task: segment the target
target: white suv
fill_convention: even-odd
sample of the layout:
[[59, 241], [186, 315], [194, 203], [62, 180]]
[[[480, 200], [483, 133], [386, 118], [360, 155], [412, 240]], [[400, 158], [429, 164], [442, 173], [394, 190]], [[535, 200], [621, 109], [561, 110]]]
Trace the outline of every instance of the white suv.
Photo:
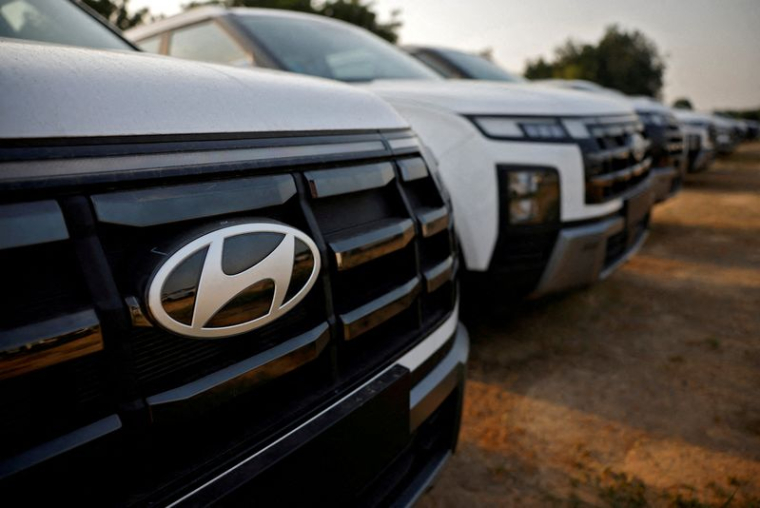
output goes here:
[[[388, 100], [410, 123], [438, 160], [440, 175], [451, 193], [466, 267], [471, 273], [487, 273], [486, 281], [497, 281], [501, 292], [543, 294], [590, 283], [609, 274], [644, 242], [653, 198], [649, 148], [641, 124], [632, 107], [618, 101], [575, 92], [554, 90], [531, 85], [446, 81], [400, 49], [352, 25], [323, 17], [276, 10], [208, 8], [193, 10], [126, 33], [145, 49], [176, 56], [274, 68], [356, 83]], [[402, 151], [408, 148], [404, 143], [394, 143], [394, 149]]]

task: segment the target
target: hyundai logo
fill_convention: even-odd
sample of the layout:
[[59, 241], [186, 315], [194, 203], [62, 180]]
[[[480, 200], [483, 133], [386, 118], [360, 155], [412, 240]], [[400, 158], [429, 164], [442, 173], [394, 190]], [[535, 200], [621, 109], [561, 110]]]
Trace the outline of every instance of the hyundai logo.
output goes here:
[[642, 135], [638, 133], [634, 133], [632, 136], [632, 152], [635, 159], [638, 162], [642, 161], [645, 157], [648, 144], [646, 140]]
[[227, 337], [251, 331], [274, 321], [295, 307], [313, 287], [320, 269], [320, 257], [315, 243], [303, 232], [283, 224], [271, 222], [257, 222], [233, 225], [216, 230], [184, 245], [166, 259], [155, 272], [148, 286], [147, 295], [148, 312], [154, 321], [169, 331], [192, 338], [211, 339]]

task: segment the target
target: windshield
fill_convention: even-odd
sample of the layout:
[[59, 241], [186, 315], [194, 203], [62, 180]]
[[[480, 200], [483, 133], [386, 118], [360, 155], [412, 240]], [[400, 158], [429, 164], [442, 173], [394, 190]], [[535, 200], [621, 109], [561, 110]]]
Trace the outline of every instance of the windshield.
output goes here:
[[274, 57], [284, 69], [293, 72], [352, 82], [385, 79], [440, 79], [433, 71], [389, 43], [363, 30], [333, 22], [326, 23], [316, 19], [306, 19], [270, 16], [241, 15], [236, 18], [260, 45]]
[[103, 25], [69, 1], [33, 0], [0, 0], [0, 37], [12, 38], [102, 49], [111, 49], [134, 50], [131, 46]]
[[482, 80], [503, 81], [507, 82], [522, 83], [528, 81], [520, 76], [515, 75], [508, 72], [481, 56], [454, 50], [442, 49], [435, 49], [437, 53], [455, 67], [459, 68], [465, 74], [471, 79]]

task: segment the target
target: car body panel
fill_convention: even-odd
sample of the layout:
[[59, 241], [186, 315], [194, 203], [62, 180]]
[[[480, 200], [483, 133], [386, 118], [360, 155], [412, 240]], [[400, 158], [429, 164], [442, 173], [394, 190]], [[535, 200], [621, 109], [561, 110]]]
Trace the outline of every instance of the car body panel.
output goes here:
[[238, 69], [226, 66], [199, 63], [140, 53], [105, 51], [5, 40], [0, 41], [0, 66], [2, 70], [3, 100], [0, 104], [0, 116], [15, 120], [0, 123], [0, 138], [20, 138], [151, 135], [197, 133], [319, 131], [401, 128], [408, 126], [399, 115], [372, 94], [331, 81], [268, 70]]

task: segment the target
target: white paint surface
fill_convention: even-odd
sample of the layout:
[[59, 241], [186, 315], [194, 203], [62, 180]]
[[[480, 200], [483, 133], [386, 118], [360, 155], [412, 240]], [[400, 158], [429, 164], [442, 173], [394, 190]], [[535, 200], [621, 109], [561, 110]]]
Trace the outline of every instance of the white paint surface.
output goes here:
[[387, 105], [373, 95], [350, 86], [326, 80], [272, 71], [233, 68], [138, 53], [93, 50], [54, 45], [0, 40], [0, 138], [28, 138], [220, 133], [239, 132], [277, 132], [403, 128], [407, 124]]

